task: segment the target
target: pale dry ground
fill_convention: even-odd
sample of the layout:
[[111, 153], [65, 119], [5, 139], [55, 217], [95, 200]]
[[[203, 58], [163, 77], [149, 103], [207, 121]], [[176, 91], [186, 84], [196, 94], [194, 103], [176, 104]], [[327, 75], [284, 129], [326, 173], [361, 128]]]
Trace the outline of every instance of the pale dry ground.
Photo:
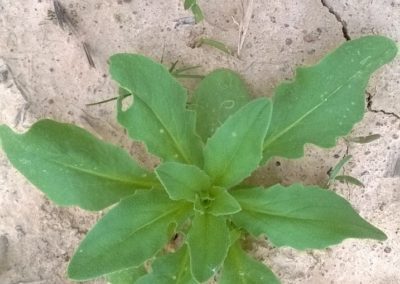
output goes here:
[[[132, 0], [61, 0], [77, 29], [74, 33], [62, 30], [53, 17], [53, 5], [51, 0], [2, 0], [0, 4], [0, 57], [10, 69], [8, 80], [0, 79], [0, 123], [5, 123], [21, 131], [25, 130], [36, 120], [46, 117], [81, 125], [102, 138], [125, 147], [142, 161], [151, 165], [142, 149], [131, 143], [116, 122], [113, 103], [88, 108], [85, 104], [114, 96], [115, 88], [107, 74], [107, 57], [116, 52], [138, 52], [160, 60], [163, 55], [166, 65], [178, 60], [185, 65], [201, 65], [200, 74], [218, 67], [229, 67], [242, 74], [254, 96], [271, 96], [274, 87], [282, 80], [292, 78], [296, 66], [315, 63], [326, 53], [347, 39], [369, 34], [383, 34], [400, 41], [400, 0], [352, 0], [254, 1], [254, 8], [241, 53], [241, 58], [231, 57], [209, 47], [191, 48], [197, 37], [205, 36], [220, 40], [235, 49], [238, 43], [238, 28], [234, 21], [239, 22], [242, 14], [240, 0], [199, 1], [207, 19], [199, 25], [176, 25], [175, 21], [191, 14], [183, 10], [182, 1]], [[389, 240], [382, 242], [363, 240], [347, 240], [343, 244], [321, 251], [300, 252], [286, 248], [272, 248], [262, 241], [253, 249], [256, 257], [265, 261], [281, 278], [284, 283], [400, 283], [400, 138], [400, 100], [399, 91], [400, 59], [381, 69], [370, 82], [368, 92], [371, 104], [362, 123], [358, 124], [351, 136], [381, 133], [382, 139], [366, 145], [340, 143], [335, 149], [325, 150], [308, 147], [305, 159], [293, 161], [275, 160], [253, 177], [263, 184], [299, 182], [310, 184], [324, 184], [327, 170], [347, 152], [355, 157], [345, 168], [346, 172], [358, 177], [367, 187], [361, 188], [337, 184], [335, 190], [350, 201], [362, 216], [386, 232]], [[0, 284], [28, 283], [37, 284], [71, 283], [65, 280], [65, 269], [74, 249], [98, 216], [72, 208], [60, 208], [51, 203], [13, 168], [2, 153], [0, 156]], [[90, 68], [82, 46], [83, 40], [90, 48], [96, 68]], [[185, 81], [186, 85], [192, 88], [194, 81]]]

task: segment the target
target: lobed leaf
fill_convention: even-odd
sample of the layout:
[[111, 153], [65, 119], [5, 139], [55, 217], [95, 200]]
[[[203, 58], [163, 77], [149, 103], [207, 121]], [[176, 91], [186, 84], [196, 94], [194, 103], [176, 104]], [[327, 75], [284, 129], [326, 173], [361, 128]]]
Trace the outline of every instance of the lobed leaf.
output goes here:
[[294, 81], [280, 85], [276, 90], [273, 99], [274, 110], [271, 121], [271, 126], [264, 143], [264, 162], [275, 155], [287, 158], [300, 158], [304, 153], [304, 144], [309, 143], [326, 148], [335, 146], [337, 137], [348, 135], [355, 123], [359, 122], [363, 116], [364, 110], [364, 92], [371, 74], [381, 66], [391, 61], [397, 54], [396, 44], [390, 39], [380, 36], [368, 36], [353, 40], [345, 43], [314, 66], [306, 68], [299, 68]]
[[117, 54], [110, 57], [110, 72], [113, 79], [119, 83], [121, 87], [134, 95], [134, 103], [126, 110], [122, 110], [122, 97], [118, 101], [118, 120], [122, 126], [126, 128], [131, 138], [144, 142], [150, 152], [158, 156], [164, 161], [176, 161], [191, 164], [202, 165], [202, 157], [201, 153], [202, 145], [201, 139], [195, 133], [195, 113], [186, 109], [187, 91], [176, 81], [165, 67], [141, 55], [127, 54]]
[[289, 187], [284, 187], [280, 185], [276, 185], [268, 189], [256, 188], [235, 190], [231, 192], [241, 205], [243, 211], [231, 216], [233, 222], [238, 226], [245, 229], [254, 236], [265, 234], [272, 243], [277, 246], [290, 246], [297, 249], [324, 248], [338, 243], [347, 238], [368, 238], [382, 240], [386, 239], [385, 234], [361, 218], [346, 200], [330, 191], [313, 186], [303, 186], [299, 184], [295, 184]]
[[223, 217], [217, 217], [207, 213], [203, 214], [198, 214], [194, 217], [191, 228], [190, 228], [187, 239], [187, 243], [189, 250], [191, 266], [191, 271], [194, 278], [201, 283], [206, 281], [218, 272], [227, 254], [229, 246], [229, 230], [227, 226], [226, 221]]
[[230, 247], [229, 252], [223, 266], [221, 278], [219, 282], [221, 284], [257, 284], [262, 283], [275, 284], [279, 284], [280, 282], [269, 268], [252, 258], [245, 252], [241, 248], [239, 241], [238, 241]]
[[182, 164], [174, 162], [167, 162], [162, 164], [156, 168], [156, 173], [159, 179], [163, 185], [171, 199], [175, 200], [179, 200], [183, 199], [194, 202], [197, 195], [203, 191], [207, 191], [211, 186], [210, 179], [207, 174], [200, 169], [195, 166], [191, 165]]
[[216, 129], [222, 125], [226, 119], [247, 103], [250, 99], [249, 95], [244, 82], [243, 82], [238, 74], [228, 69], [217, 69], [206, 76], [199, 84], [194, 93], [193, 97], [194, 101], [193, 106], [196, 113], [196, 128], [197, 132], [205, 143], [210, 136], [212, 136]]
[[229, 188], [237, 184], [250, 175], [257, 167], [262, 158], [262, 144], [269, 126], [272, 109], [272, 104], [265, 98], [261, 98], [248, 103], [227, 119], [207, 142], [204, 151], [204, 168], [212, 180], [214, 185]]
[[68, 267], [68, 274], [71, 279], [76, 280], [87, 280], [117, 271], [141, 265], [145, 261], [157, 253], [171, 238], [176, 225], [187, 218], [191, 208], [186, 202], [171, 201], [165, 193], [160, 190], [153, 190], [151, 191], [142, 191], [121, 201], [118, 205], [110, 210], [94, 227], [82, 242], [76, 251]]
[[190, 263], [189, 254], [186, 246], [184, 246], [174, 253], [170, 253], [161, 257], [157, 258], [152, 265], [152, 272], [145, 276], [139, 279], [135, 284], [197, 284], [198, 282], [194, 280], [191, 274], [190, 269]]
[[41, 120], [33, 125], [28, 132], [21, 134], [14, 133], [11, 129], [4, 125], [0, 125], [0, 138], [2, 147], [13, 166], [21, 172], [29, 181], [46, 194], [46, 196], [59, 205], [76, 205], [84, 209], [93, 210], [100, 210], [113, 204], [125, 197], [134, 194], [136, 189], [146, 189], [158, 184], [154, 176], [139, 166], [124, 150], [100, 140], [82, 128], [69, 124], [60, 123], [50, 120]]

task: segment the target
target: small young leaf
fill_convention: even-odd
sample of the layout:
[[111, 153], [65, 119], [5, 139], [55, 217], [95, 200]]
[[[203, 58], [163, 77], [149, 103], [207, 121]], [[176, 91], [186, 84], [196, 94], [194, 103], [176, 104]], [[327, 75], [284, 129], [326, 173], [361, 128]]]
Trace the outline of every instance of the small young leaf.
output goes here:
[[68, 267], [68, 274], [71, 279], [76, 280], [87, 280], [107, 274], [132, 267], [138, 266], [158, 252], [170, 239], [173, 234], [173, 229], [186, 218], [191, 210], [190, 203], [183, 202], [171, 201], [163, 191], [159, 190], [153, 190], [149, 191], [142, 191], [121, 201], [118, 205], [110, 210], [93, 228], [79, 246]]
[[223, 43], [219, 41], [213, 39], [207, 38], [200, 38], [200, 39], [196, 41], [196, 46], [199, 47], [203, 45], [204, 44], [217, 49], [229, 55], [232, 55], [233, 53], [229, 47]]
[[192, 70], [197, 69], [201, 67], [200, 65], [184, 67], [179, 69], [173, 70], [171, 72], [171, 69], [173, 67], [175, 68], [173, 64], [171, 68], [170, 67], [170, 73], [176, 78], [180, 78], [199, 79], [204, 79], [205, 76], [204, 75], [192, 74], [188, 74], [187, 72]]
[[361, 144], [366, 144], [374, 141], [382, 137], [378, 134], [372, 134], [372, 135], [356, 137], [351, 137], [347, 138], [348, 141]]
[[198, 282], [194, 280], [191, 274], [190, 269], [190, 263], [189, 254], [186, 245], [185, 245], [176, 252], [165, 255], [155, 260], [152, 266], [152, 272], [145, 276], [139, 279], [135, 284], [197, 284]]
[[346, 156], [341, 160], [339, 162], [329, 173], [329, 180], [333, 180], [338, 175], [340, 171], [343, 167], [352, 157], [353, 156], [350, 155]]
[[209, 209], [207, 212], [216, 216], [229, 215], [234, 214], [240, 211], [241, 209], [240, 205], [233, 196], [229, 194], [227, 190], [225, 188], [217, 187], [212, 187], [210, 190], [210, 195], [213, 200], [212, 201]]
[[171, 199], [175, 200], [179, 200], [183, 199], [194, 202], [197, 195], [204, 191], [208, 190], [211, 186], [210, 178], [207, 174], [195, 166], [191, 165], [182, 164], [174, 162], [166, 162], [157, 167], [156, 173]]
[[304, 144], [311, 143], [321, 147], [334, 147], [337, 137], [344, 136], [348, 134], [355, 123], [360, 121], [364, 113], [364, 93], [369, 77], [373, 72], [384, 64], [390, 62], [397, 54], [396, 44], [390, 39], [380, 36], [367, 36], [352, 41], [348, 41], [313, 67], [303, 68], [298, 69], [295, 81], [280, 85], [276, 90], [273, 98], [274, 110], [271, 122], [271, 126], [264, 143], [264, 162], [275, 155], [287, 158], [297, 158], [302, 157]]
[[134, 281], [136, 281], [143, 276], [147, 274], [147, 273], [146, 269], [142, 266], [138, 266], [140, 267], [136, 267], [123, 270], [107, 275], [107, 280], [109, 284], [124, 284], [137, 283]]
[[174, 71], [169, 71], [174, 75], [178, 75], [184, 73], [188, 72], [186, 71], [191, 71], [197, 69], [201, 67], [201, 65], [196, 65], [194, 66], [190, 66], [184, 67], [177, 69]]
[[249, 176], [257, 167], [262, 157], [262, 144], [270, 123], [272, 109], [272, 105], [269, 100], [265, 98], [261, 98], [248, 103], [227, 119], [221, 127], [217, 129], [213, 136], [208, 140], [204, 150], [204, 168], [211, 178], [214, 185], [229, 188], [237, 184], [245, 178]]
[[336, 180], [343, 182], [346, 182], [357, 186], [364, 187], [365, 187], [363, 183], [357, 179], [351, 176], [345, 175], [339, 175], [341, 176], [336, 176], [335, 179]]
[[110, 71], [112, 78], [118, 82], [122, 88], [134, 94], [134, 103], [126, 111], [122, 111], [122, 101], [118, 99], [118, 121], [125, 127], [132, 138], [145, 142], [149, 151], [157, 155], [164, 161], [177, 161], [191, 164], [202, 165], [201, 149], [202, 145], [201, 139], [195, 134], [195, 113], [186, 109], [187, 91], [176, 81], [165, 67], [141, 55], [127, 54], [117, 54], [110, 57]]
[[113, 204], [125, 197], [134, 194], [136, 189], [146, 189], [158, 184], [154, 176], [139, 166], [124, 150], [100, 140], [82, 128], [69, 124], [60, 123], [50, 120], [41, 120], [33, 125], [29, 131], [23, 134], [14, 133], [11, 129], [4, 125], [0, 125], [0, 140], [4, 151], [11, 162], [29, 181], [46, 194], [51, 200], [60, 205], [75, 205], [88, 210], [100, 210]]
[[230, 242], [229, 237], [229, 230], [226, 224], [226, 220], [222, 217], [217, 217], [206, 213], [204, 214], [197, 214], [194, 218], [188, 235], [187, 242], [189, 250], [191, 265], [191, 270], [192, 274], [197, 281], [201, 283], [206, 281], [218, 272], [227, 254]]
[[268, 189], [258, 188], [234, 190], [230, 193], [236, 198], [242, 207], [242, 211], [230, 217], [236, 225], [245, 229], [254, 236], [265, 234], [272, 243], [277, 246], [290, 246], [297, 249], [324, 248], [338, 243], [347, 238], [369, 238], [381, 240], [387, 239], [385, 234], [361, 218], [346, 200], [330, 191], [313, 186], [303, 186], [299, 184], [295, 184], [289, 187], [284, 187], [280, 185], [276, 185]]
[[223, 266], [221, 278], [218, 284], [257, 284], [261, 283], [276, 284], [280, 283], [272, 271], [267, 267], [261, 263], [248, 256], [246, 252], [244, 252], [240, 245], [240, 241], [238, 241], [230, 247], [228, 255], [225, 261]]
[[202, 11], [200, 7], [198, 6], [200, 5], [195, 4], [191, 6], [191, 10], [194, 16], [195, 20], [196, 24], [197, 23], [201, 22], [204, 18], [203, 12]]
[[220, 125], [224, 123], [227, 118], [247, 103], [250, 99], [246, 86], [237, 73], [226, 69], [218, 69], [207, 75], [200, 83], [195, 91], [193, 96], [194, 100], [193, 107], [196, 112], [196, 128], [197, 132], [205, 143], [208, 138], [212, 136], [215, 131]]

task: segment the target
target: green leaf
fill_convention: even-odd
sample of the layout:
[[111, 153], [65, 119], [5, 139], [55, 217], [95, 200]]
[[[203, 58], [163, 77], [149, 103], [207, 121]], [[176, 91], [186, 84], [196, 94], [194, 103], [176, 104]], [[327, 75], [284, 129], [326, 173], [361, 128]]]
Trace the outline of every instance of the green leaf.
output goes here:
[[194, 70], [203, 67], [200, 65], [193, 65], [195, 66], [190, 66], [184, 67], [177, 69], [174, 71], [175, 70], [170, 71], [174, 76]]
[[355, 123], [359, 122], [363, 116], [365, 103], [364, 92], [371, 74], [377, 69], [394, 58], [397, 52], [397, 48], [393, 40], [380, 36], [368, 36], [353, 40], [345, 43], [314, 66], [305, 68], [299, 68], [294, 81], [280, 85], [276, 90], [273, 98], [274, 110], [271, 122], [271, 126], [264, 143], [264, 162], [275, 155], [287, 158], [300, 158], [304, 153], [303, 147], [307, 142], [326, 148], [335, 146], [337, 137], [348, 135]]
[[185, 0], [184, 3], [184, 9], [186, 10], [190, 8], [195, 4], [196, 4], [196, 0]]
[[134, 281], [136, 281], [143, 276], [147, 274], [147, 272], [143, 265], [138, 267], [136, 267], [123, 270], [107, 275], [107, 280], [109, 284], [129, 284], [138, 283]]
[[341, 182], [346, 182], [357, 186], [364, 187], [365, 187], [363, 183], [357, 179], [351, 176], [345, 175], [339, 175], [341, 176], [336, 176], [335, 179]]
[[214, 185], [229, 188], [237, 184], [252, 173], [257, 167], [262, 157], [262, 144], [269, 126], [272, 109], [272, 104], [265, 98], [261, 98], [248, 103], [227, 119], [221, 127], [217, 129], [213, 136], [208, 140], [204, 150], [204, 168], [211, 178]]
[[346, 156], [341, 160], [339, 162], [329, 173], [329, 180], [331, 180], [335, 179], [335, 178], [343, 167], [348, 161], [352, 159], [352, 157], [353, 156], [350, 155]]
[[188, 234], [187, 242], [189, 249], [191, 264], [191, 273], [198, 282], [204, 282], [206, 281], [218, 272], [227, 254], [230, 242], [229, 237], [229, 232], [226, 221], [223, 217], [217, 217], [207, 213], [205, 214], [197, 214], [194, 218]]
[[191, 165], [182, 164], [174, 162], [166, 162], [157, 167], [156, 172], [159, 179], [164, 186], [167, 192], [171, 199], [175, 200], [179, 200], [183, 199], [194, 202], [197, 195], [203, 191], [207, 191], [211, 186], [210, 179], [208, 175], [204, 172], [195, 166]]
[[209, 210], [207, 212], [216, 216], [227, 215], [235, 214], [236, 213], [240, 211], [241, 209], [240, 205], [233, 196], [229, 194], [225, 188], [217, 187], [212, 187], [210, 190], [210, 195], [212, 199]]
[[0, 137], [2, 148], [13, 165], [31, 182], [48, 196], [51, 200], [60, 205], [76, 205], [87, 210], [100, 210], [113, 204], [125, 197], [134, 194], [136, 189], [146, 189], [158, 184], [154, 176], [139, 166], [124, 150], [100, 140], [82, 128], [69, 124], [60, 123], [50, 120], [41, 120], [33, 125], [29, 131], [23, 134], [14, 133], [11, 129], [4, 125], [0, 125]]
[[203, 44], [217, 49], [229, 55], [232, 55], [233, 53], [231, 49], [225, 44], [219, 41], [213, 39], [207, 38], [200, 38], [200, 39], [196, 41], [196, 47], [199, 47], [203, 45]]
[[226, 69], [218, 69], [207, 75], [200, 83], [194, 93], [194, 110], [196, 111], [197, 123], [196, 128], [197, 132], [202, 138], [204, 142], [210, 137], [211, 137], [217, 128], [224, 123], [226, 119], [247, 103], [250, 99], [246, 86], [237, 73]]
[[348, 141], [361, 144], [366, 144], [374, 141], [382, 137], [381, 136], [380, 134], [372, 134], [372, 135], [356, 137], [351, 137], [347, 138]]
[[118, 120], [128, 131], [131, 138], [145, 142], [150, 152], [158, 156], [165, 161], [177, 161], [191, 164], [202, 165], [201, 151], [202, 147], [201, 139], [195, 133], [195, 113], [186, 109], [187, 91], [176, 81], [165, 67], [141, 55], [127, 54], [117, 54], [110, 57], [110, 71], [112, 78], [118, 82], [122, 88], [134, 94], [134, 103], [126, 110], [122, 110], [122, 99], [118, 99]]
[[168, 254], [156, 259], [152, 265], [152, 272], [145, 276], [139, 279], [135, 284], [194, 284], [199, 283], [193, 279], [190, 270], [190, 264], [188, 251], [186, 246], [184, 246], [177, 251], [178, 252]]
[[330, 191], [313, 186], [303, 186], [298, 183], [289, 187], [284, 187], [280, 185], [276, 185], [268, 189], [257, 188], [236, 190], [231, 192], [241, 205], [242, 211], [232, 216], [232, 220], [236, 225], [245, 229], [254, 236], [265, 234], [272, 243], [277, 246], [290, 246], [297, 249], [322, 248], [339, 243], [346, 238], [368, 238], [382, 240], [386, 239], [385, 234], [361, 218], [346, 200]]
[[187, 217], [191, 209], [190, 203], [183, 202], [171, 201], [163, 191], [159, 190], [154, 190], [150, 191], [142, 191], [121, 201], [118, 205], [110, 210], [95, 226], [81, 243], [71, 261], [68, 268], [68, 274], [71, 279], [76, 280], [87, 280], [124, 269], [141, 265], [145, 261], [157, 253], [173, 236], [174, 228]]
[[191, 10], [194, 16], [195, 20], [196, 24], [197, 23], [201, 22], [204, 18], [203, 12], [202, 11], [200, 7], [198, 6], [200, 5], [195, 4], [191, 6]]
[[239, 241], [230, 247], [228, 255], [223, 266], [221, 278], [219, 282], [221, 284], [258, 284], [262, 283], [275, 284], [279, 284], [279, 281], [271, 270], [267, 267], [261, 263], [248, 256], [246, 252], [243, 251], [240, 245]]

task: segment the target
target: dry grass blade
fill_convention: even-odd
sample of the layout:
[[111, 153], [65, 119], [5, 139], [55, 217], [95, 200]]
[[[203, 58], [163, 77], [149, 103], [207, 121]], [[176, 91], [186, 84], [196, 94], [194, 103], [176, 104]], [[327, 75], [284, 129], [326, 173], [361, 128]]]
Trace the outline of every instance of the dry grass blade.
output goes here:
[[95, 64], [91, 55], [90, 50], [90, 49], [87, 43], [83, 42], [82, 41], [82, 45], [86, 55], [89, 65], [93, 68], [95, 68]]
[[[242, 50], [251, 20], [254, 7], [254, 0], [243, 0], [241, 1], [242, 7], [242, 18], [239, 24], [239, 37], [237, 49], [237, 56], [240, 57], [241, 50]], [[243, 2], [246, 1], [246, 3]]]
[[[57, 0], [53, 0], [54, 10], [59, 25], [64, 31], [66, 26], [69, 30], [76, 38], [80, 39], [81, 38], [77, 29], [70, 17], [69, 17], [67, 12], [63, 5]], [[91, 55], [90, 48], [88, 44], [85, 41], [81, 40], [81, 43], [86, 56], [90, 67], [95, 68], [95, 64], [93, 59]]]
[[64, 31], [64, 24], [66, 24], [66, 18], [65, 20], [66, 15], [64, 7], [62, 6], [58, 0], [54, 0], [53, 2], [55, 14], [59, 25]]
[[75, 36], [78, 36], [78, 33], [76, 28], [72, 21], [68, 15], [65, 8], [64, 7], [58, 0], [53, 0], [53, 3], [56, 16], [58, 22], [60, 27], [64, 30], [66, 25]]

